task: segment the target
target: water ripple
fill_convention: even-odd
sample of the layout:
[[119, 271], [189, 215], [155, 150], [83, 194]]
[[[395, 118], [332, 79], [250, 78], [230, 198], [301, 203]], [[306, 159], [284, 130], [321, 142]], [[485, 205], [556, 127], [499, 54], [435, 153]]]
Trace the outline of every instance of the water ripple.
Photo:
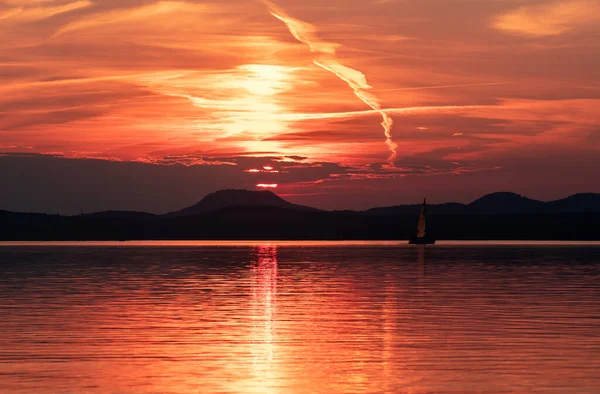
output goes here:
[[319, 245], [285, 243], [281, 245], [142, 245], [131, 247], [107, 246], [0, 246], [0, 393], [315, 393], [599, 393], [600, 385], [600, 246], [586, 245], [568, 247], [511, 245], [452, 245], [423, 249], [391, 244]]

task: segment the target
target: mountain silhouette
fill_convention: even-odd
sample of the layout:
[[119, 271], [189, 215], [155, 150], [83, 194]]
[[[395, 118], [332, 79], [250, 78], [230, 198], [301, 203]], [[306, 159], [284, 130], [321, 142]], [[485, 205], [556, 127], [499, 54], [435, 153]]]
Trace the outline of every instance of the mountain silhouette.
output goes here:
[[318, 209], [310, 207], [293, 204], [283, 199], [270, 191], [235, 190], [231, 189], [214, 192], [208, 195], [195, 205], [167, 214], [167, 216], [181, 216], [196, 215], [221, 209], [234, 206], [274, 207], [300, 211], [319, 211]]
[[567, 213], [600, 212], [600, 194], [588, 193], [581, 193], [570, 196], [564, 199], [553, 201], [546, 203], [549, 211]]
[[507, 192], [496, 192], [482, 197], [467, 205], [467, 211], [470, 213], [492, 213], [496, 214], [513, 213], [529, 213], [540, 212], [545, 203], [525, 197], [519, 195], [515, 193]]
[[[209, 195], [193, 206], [167, 215], [154, 215], [141, 212], [111, 211], [71, 216], [12, 212], [0, 210], [0, 240], [24, 241], [29, 240], [265, 240], [392, 240], [407, 239], [415, 234], [416, 219], [421, 208], [420, 204], [376, 208], [365, 211], [322, 211], [314, 208], [293, 204], [268, 191], [224, 190]], [[504, 192], [489, 194], [468, 204], [450, 203], [428, 205], [428, 230], [440, 240], [600, 240], [600, 194], [585, 193], [550, 202], [537, 201], [517, 194]]]
[[[575, 213], [600, 213], [600, 194], [588, 193], [577, 194], [560, 200], [545, 202], [532, 199], [510, 192], [496, 192], [484, 196], [468, 204], [455, 203], [433, 204], [428, 204], [428, 214], [435, 214], [519, 214], [552, 214]], [[376, 215], [393, 215], [418, 214], [421, 208], [421, 204], [413, 204], [369, 209], [365, 213]]]

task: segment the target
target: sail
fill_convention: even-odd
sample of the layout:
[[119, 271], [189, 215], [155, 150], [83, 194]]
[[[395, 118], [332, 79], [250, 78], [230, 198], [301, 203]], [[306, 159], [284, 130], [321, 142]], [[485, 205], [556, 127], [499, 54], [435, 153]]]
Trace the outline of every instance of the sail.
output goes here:
[[426, 234], [426, 201], [424, 201], [422, 209], [420, 215], [417, 227], [417, 238], [424, 238]]

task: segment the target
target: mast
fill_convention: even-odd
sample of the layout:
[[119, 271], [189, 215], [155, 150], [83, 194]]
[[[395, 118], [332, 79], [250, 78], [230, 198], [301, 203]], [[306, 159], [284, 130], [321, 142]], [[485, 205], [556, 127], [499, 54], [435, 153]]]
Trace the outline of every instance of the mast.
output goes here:
[[424, 199], [422, 210], [421, 210], [417, 227], [417, 238], [424, 238], [426, 235], [426, 199]]

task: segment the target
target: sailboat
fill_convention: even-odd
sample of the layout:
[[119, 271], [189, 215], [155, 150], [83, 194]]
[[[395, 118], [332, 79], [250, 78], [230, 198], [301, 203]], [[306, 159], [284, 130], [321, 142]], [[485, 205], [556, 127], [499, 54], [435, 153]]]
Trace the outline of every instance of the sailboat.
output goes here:
[[424, 199], [423, 206], [420, 213], [419, 220], [417, 226], [417, 234], [409, 240], [409, 244], [420, 244], [424, 245], [429, 244], [435, 244], [436, 240], [428, 236], [426, 230], [426, 212], [427, 206], [426, 199]]

